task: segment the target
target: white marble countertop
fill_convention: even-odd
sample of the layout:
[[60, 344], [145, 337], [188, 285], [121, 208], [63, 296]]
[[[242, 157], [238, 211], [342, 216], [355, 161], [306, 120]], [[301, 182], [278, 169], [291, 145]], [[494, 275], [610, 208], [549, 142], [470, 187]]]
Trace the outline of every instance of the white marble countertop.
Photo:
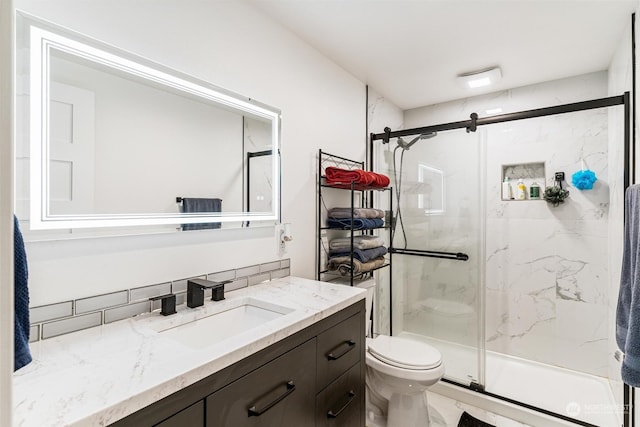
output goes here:
[[[179, 306], [177, 314], [164, 317], [155, 312], [97, 327], [33, 343], [31, 347], [33, 362], [15, 373], [13, 389], [14, 409], [14, 426], [105, 426], [208, 376], [363, 299], [366, 293], [363, 289], [292, 277], [284, 278], [226, 293], [226, 300], [218, 302], [206, 301], [203, 307], [190, 309], [183, 305]], [[246, 296], [294, 309], [289, 313], [246, 331], [209, 345], [194, 346], [181, 343], [157, 331], [228, 309]]]

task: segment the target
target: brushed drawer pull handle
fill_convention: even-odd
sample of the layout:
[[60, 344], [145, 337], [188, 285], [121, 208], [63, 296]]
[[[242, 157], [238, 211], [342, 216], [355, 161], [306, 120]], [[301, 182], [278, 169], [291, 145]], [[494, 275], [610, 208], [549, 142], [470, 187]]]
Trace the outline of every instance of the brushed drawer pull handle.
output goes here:
[[262, 409], [256, 409], [257, 404], [255, 404], [248, 409], [248, 417], [255, 416], [260, 416], [266, 412], [289, 395], [295, 391], [296, 387], [293, 380], [286, 382], [286, 391], [282, 394], [269, 403]]
[[[354, 348], [355, 348], [356, 342], [352, 340], [347, 340], [336, 347], [329, 353], [327, 355], [328, 360], [333, 361], [331, 360], [336, 360], [340, 358], [346, 354]], [[335, 354], [333, 353], [339, 348], [344, 346], [344, 350], [339, 353]]]
[[350, 390], [347, 395], [347, 398], [345, 402], [341, 407], [341, 408], [334, 412], [333, 410], [329, 410], [327, 414], [328, 419], [329, 418], [337, 418], [351, 403], [354, 399], [356, 395], [354, 391]]

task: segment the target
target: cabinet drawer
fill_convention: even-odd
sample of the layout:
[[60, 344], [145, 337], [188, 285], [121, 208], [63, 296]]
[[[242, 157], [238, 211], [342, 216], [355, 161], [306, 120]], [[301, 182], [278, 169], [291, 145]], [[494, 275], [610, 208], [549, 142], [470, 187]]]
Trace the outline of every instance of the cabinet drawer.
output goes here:
[[360, 363], [356, 364], [317, 395], [316, 408], [316, 427], [359, 427], [363, 425], [364, 400], [364, 390], [362, 376], [362, 367]]
[[212, 394], [206, 398], [206, 427], [281, 426], [314, 426], [313, 417], [309, 415], [314, 413], [316, 392], [315, 371], [316, 340], [312, 339], [277, 358]]
[[317, 358], [318, 380], [318, 390], [322, 389], [339, 376], [355, 363], [360, 360], [363, 347], [364, 333], [364, 315], [360, 313], [349, 318], [318, 335], [318, 349]]
[[204, 401], [202, 400], [188, 407], [160, 423], [155, 425], [154, 427], [183, 427], [187, 426], [192, 427], [199, 427], [204, 426]]

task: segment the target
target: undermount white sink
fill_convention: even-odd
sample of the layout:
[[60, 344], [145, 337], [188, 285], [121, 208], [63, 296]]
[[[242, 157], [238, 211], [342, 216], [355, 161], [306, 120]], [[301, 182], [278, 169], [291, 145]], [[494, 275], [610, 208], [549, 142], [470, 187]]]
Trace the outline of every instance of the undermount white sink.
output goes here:
[[228, 303], [224, 310], [191, 320], [159, 331], [163, 336], [197, 349], [203, 348], [233, 336], [263, 325], [294, 311], [294, 309], [251, 297], [245, 297]]

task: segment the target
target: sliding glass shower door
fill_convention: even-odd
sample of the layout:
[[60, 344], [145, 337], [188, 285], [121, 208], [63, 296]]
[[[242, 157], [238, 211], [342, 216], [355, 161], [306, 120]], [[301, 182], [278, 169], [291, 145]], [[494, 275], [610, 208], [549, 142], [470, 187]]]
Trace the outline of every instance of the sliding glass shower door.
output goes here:
[[[486, 136], [487, 179], [486, 274], [486, 391], [513, 399], [550, 412], [596, 425], [621, 425], [622, 401], [615, 402], [608, 378], [615, 378], [618, 369], [612, 355], [615, 350], [613, 318], [619, 280], [620, 237], [611, 239], [622, 230], [623, 155], [624, 139], [622, 135], [613, 138], [608, 131], [611, 126], [624, 129], [623, 105], [489, 125], [481, 130]], [[527, 195], [525, 200], [502, 200], [500, 183], [505, 175], [514, 180], [523, 179], [528, 189], [534, 181], [543, 189], [554, 185], [555, 176], [564, 173], [563, 187], [569, 190], [569, 198], [557, 206]], [[587, 168], [595, 173], [597, 180], [592, 188], [579, 189], [572, 182], [572, 174]], [[514, 374], [528, 385], [523, 387], [513, 381]]]
[[445, 378], [464, 384], [482, 383], [483, 346], [481, 277], [483, 277], [483, 248], [482, 241], [484, 226], [483, 205], [483, 146], [477, 135], [460, 130], [441, 133], [424, 141], [415, 136], [391, 140], [380, 159], [383, 163], [383, 169], [393, 178], [395, 222], [393, 234], [392, 273], [392, 306], [391, 329], [393, 336], [408, 336], [431, 344], [442, 353], [445, 364]]

